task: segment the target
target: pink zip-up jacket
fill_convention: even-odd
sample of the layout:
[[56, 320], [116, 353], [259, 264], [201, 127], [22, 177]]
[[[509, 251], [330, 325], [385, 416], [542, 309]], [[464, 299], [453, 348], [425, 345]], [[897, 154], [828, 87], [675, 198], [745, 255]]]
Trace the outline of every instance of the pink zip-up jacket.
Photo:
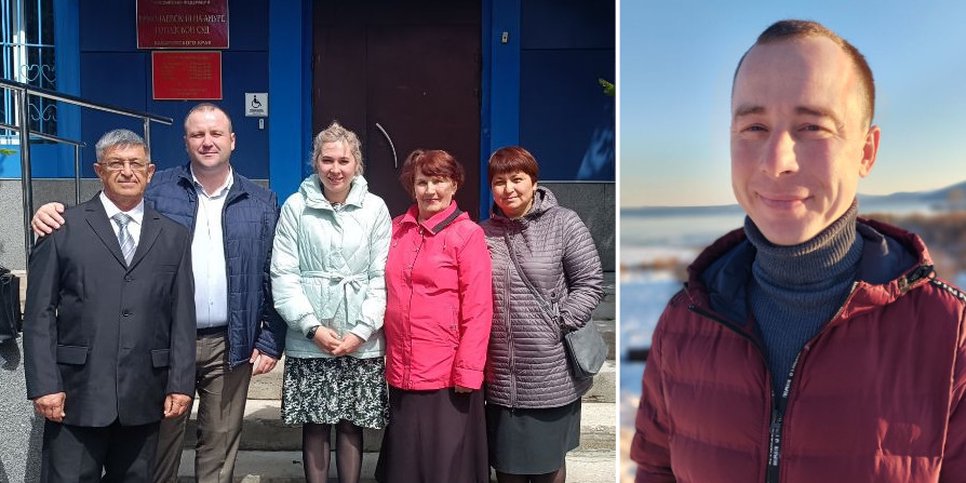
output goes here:
[[482, 229], [454, 204], [422, 223], [418, 223], [416, 205], [393, 220], [391, 241], [386, 268], [387, 300], [384, 327], [386, 343], [386, 377], [389, 385], [406, 390], [432, 390], [457, 386], [479, 389], [482, 385], [492, 314], [491, 261]]

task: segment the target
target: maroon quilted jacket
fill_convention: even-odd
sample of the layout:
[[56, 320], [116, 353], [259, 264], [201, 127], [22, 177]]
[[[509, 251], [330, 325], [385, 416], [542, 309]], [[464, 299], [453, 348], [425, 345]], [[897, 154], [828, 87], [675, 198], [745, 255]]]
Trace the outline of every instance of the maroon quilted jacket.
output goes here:
[[[966, 482], [966, 357], [966, 295], [935, 276], [927, 250], [919, 237], [887, 225], [860, 219], [860, 231], [866, 242], [858, 279], [839, 313], [800, 351], [784, 395], [772, 393], [763, 347], [745, 304], [745, 291], [755, 250], [738, 230], [712, 244], [690, 267], [690, 283], [670, 301], [657, 326], [643, 378], [643, 389], [630, 456], [638, 463], [637, 482], [740, 483]], [[899, 274], [888, 281], [869, 283], [891, 267]]]

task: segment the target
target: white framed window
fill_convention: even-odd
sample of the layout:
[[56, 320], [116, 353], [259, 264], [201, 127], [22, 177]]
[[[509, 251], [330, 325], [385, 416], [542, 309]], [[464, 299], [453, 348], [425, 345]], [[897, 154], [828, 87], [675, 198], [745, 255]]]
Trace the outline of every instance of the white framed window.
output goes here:
[[[3, 78], [40, 88], [52, 90], [57, 89], [54, 37], [54, 0], [0, 0], [0, 59]], [[57, 135], [57, 105], [55, 101], [35, 96], [29, 96], [28, 109], [31, 130], [53, 135]], [[13, 91], [3, 89], [0, 110], [0, 119], [4, 124], [17, 125], [18, 113]], [[19, 144], [19, 139], [15, 133], [0, 131], [0, 144]]]

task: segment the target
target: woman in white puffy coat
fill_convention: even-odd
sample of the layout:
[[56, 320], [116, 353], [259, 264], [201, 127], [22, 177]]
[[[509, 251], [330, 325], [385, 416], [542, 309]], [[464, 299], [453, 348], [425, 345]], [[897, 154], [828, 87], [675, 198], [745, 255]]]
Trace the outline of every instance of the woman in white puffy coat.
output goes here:
[[391, 220], [384, 200], [368, 192], [362, 164], [360, 142], [354, 133], [334, 122], [316, 136], [313, 148], [314, 174], [304, 180], [298, 191], [285, 201], [277, 227], [271, 265], [272, 287], [276, 309], [288, 325], [282, 404], [283, 423], [303, 426], [303, 461], [306, 481], [325, 482], [328, 471], [331, 426], [336, 426], [336, 457], [340, 483], [359, 481], [362, 457], [362, 427], [383, 428], [388, 412], [385, 380], [383, 322], [386, 300], [384, 275], [391, 230]]

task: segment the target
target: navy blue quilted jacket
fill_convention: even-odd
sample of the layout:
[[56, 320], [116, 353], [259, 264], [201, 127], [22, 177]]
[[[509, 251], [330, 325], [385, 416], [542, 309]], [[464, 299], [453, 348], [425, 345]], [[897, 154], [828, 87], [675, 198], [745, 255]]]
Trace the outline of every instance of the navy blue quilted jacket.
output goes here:
[[[228, 329], [229, 359], [232, 368], [248, 361], [254, 348], [274, 358], [280, 357], [283, 351], [286, 325], [275, 311], [271, 296], [269, 271], [273, 238], [279, 210], [276, 195], [271, 191], [256, 184], [233, 170], [233, 183], [228, 194], [222, 216], [228, 281], [229, 318]], [[145, 201], [162, 214], [193, 231], [198, 207], [197, 193], [193, 185], [191, 172], [187, 164], [156, 172], [145, 193]]]

